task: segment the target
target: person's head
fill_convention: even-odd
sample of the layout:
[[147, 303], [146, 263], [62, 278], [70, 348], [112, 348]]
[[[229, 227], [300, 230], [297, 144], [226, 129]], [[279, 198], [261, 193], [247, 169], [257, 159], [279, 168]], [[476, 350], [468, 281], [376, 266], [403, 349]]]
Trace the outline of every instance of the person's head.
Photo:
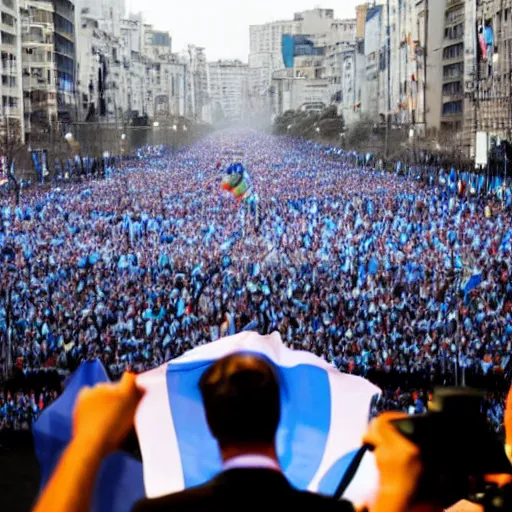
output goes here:
[[256, 447], [274, 447], [275, 436], [280, 418], [280, 394], [277, 373], [272, 363], [262, 356], [246, 353], [236, 353], [218, 360], [207, 369], [200, 380], [200, 389], [210, 430], [223, 452], [230, 447], [236, 447], [240, 450], [250, 450]]

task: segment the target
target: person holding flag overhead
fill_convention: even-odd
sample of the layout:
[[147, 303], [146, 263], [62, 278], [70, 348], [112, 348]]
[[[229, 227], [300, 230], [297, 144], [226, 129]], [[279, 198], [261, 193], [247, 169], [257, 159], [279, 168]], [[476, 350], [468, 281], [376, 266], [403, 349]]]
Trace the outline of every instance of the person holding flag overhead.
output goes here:
[[[277, 455], [276, 434], [281, 418], [281, 386], [276, 367], [266, 356], [248, 352], [236, 352], [216, 360], [202, 374], [199, 385], [208, 426], [218, 444], [223, 465], [222, 472], [205, 484], [159, 498], [141, 500], [132, 507], [133, 512], [196, 510], [239, 510], [242, 506], [254, 510], [262, 510], [270, 506], [277, 509], [302, 505], [320, 511], [346, 512], [355, 510], [350, 502], [295, 489], [284, 475]], [[43, 489], [33, 512], [82, 512], [108, 509], [92, 506], [98, 471], [105, 478], [109, 477], [108, 464], [103, 464], [104, 459], [118, 450], [133, 426], [136, 412], [143, 394], [133, 374], [125, 374], [118, 384], [104, 383], [85, 389], [79, 394], [75, 404], [71, 429], [72, 437], [62, 454], [48, 483]], [[392, 427], [390, 421], [406, 417], [400, 413], [390, 413], [374, 420], [361, 441], [373, 447], [380, 474], [380, 486], [376, 499], [366, 510], [373, 512], [405, 512], [410, 511], [422, 469], [419, 449]], [[426, 504], [420, 510], [431, 512], [439, 510]], [[300, 465], [308, 465], [309, 461], [303, 460]], [[113, 503], [109, 501], [110, 510], [114, 510]], [[109, 485], [115, 485], [115, 479]]]
[[262, 510], [270, 505], [279, 508], [302, 506], [320, 511], [353, 512], [353, 506], [348, 502], [339, 502], [332, 498], [294, 489], [283, 474], [277, 455], [275, 439], [281, 415], [280, 390], [277, 372], [272, 363], [263, 356], [247, 353], [234, 353], [218, 360], [209, 367], [202, 376], [199, 384], [209, 428], [219, 447], [224, 470], [216, 477], [205, 484], [159, 498], [143, 500], [133, 507], [133, 512], [145, 512], [165, 510], [237, 510], [249, 501], [251, 509]]

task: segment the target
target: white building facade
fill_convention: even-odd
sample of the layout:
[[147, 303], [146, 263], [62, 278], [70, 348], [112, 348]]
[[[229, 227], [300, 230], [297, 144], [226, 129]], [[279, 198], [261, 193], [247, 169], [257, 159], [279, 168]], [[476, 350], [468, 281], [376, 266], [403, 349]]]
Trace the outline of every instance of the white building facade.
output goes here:
[[[278, 21], [250, 27], [250, 53], [249, 58], [251, 99], [255, 98], [259, 100], [260, 108], [267, 102], [271, 102], [273, 114], [277, 116], [281, 109], [278, 105], [288, 105], [289, 101], [276, 99], [276, 93], [292, 98], [291, 108], [301, 108], [309, 102], [304, 97], [315, 98], [312, 103], [328, 105], [332, 103], [339, 103], [341, 99], [341, 55], [344, 45], [353, 43], [356, 35], [356, 19], [339, 20], [335, 18], [333, 9], [316, 8], [295, 14], [292, 20]], [[296, 55], [293, 60], [293, 78], [301, 78], [309, 80], [321, 80], [314, 94], [303, 93], [297, 91], [311, 91], [312, 85], [305, 86], [289, 82], [288, 73], [279, 73], [284, 68], [282, 40], [284, 35], [297, 36], [301, 35], [306, 36], [313, 46], [319, 50], [312, 55]], [[328, 87], [323, 87], [325, 79], [328, 83]], [[297, 92], [290, 94], [292, 89]], [[321, 90], [322, 97], [318, 96]]]
[[219, 122], [226, 120], [230, 121], [243, 119], [246, 115], [248, 92], [248, 66], [237, 60], [220, 60], [208, 64], [208, 74], [209, 96], [212, 112], [212, 122]]
[[0, 91], [0, 140], [5, 141], [13, 138], [24, 141], [24, 127], [22, 81], [21, 48], [21, 27], [18, 0], [2, 0], [0, 7], [0, 68], [1, 72]]
[[21, 42], [22, 48], [22, 83], [24, 99], [23, 103], [26, 138], [30, 141], [41, 131], [52, 127], [58, 123], [57, 98], [57, 68], [55, 60], [54, 43], [55, 26], [54, 21], [54, 6], [52, 2], [45, 0], [21, 0], [20, 7], [22, 34]]

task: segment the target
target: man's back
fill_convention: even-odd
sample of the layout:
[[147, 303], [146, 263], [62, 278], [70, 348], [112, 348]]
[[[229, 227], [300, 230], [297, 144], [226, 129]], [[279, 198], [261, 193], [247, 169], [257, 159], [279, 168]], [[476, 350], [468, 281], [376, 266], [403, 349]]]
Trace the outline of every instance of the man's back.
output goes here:
[[242, 468], [225, 471], [212, 480], [201, 486], [196, 487], [174, 494], [155, 499], [142, 500], [134, 507], [133, 512], [156, 512], [165, 511], [174, 512], [184, 510], [190, 511], [213, 510], [239, 510], [243, 507], [247, 509], [268, 511], [283, 507], [293, 507], [297, 506], [306, 507], [315, 512], [353, 512], [353, 506], [347, 502], [338, 502], [333, 499], [294, 489], [282, 474], [276, 471], [265, 469]]

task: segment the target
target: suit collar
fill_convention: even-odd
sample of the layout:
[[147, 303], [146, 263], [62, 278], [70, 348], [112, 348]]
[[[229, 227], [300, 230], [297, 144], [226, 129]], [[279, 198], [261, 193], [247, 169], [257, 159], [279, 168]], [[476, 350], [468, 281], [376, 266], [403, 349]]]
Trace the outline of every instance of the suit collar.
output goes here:
[[273, 469], [259, 468], [248, 468], [235, 468], [226, 470], [219, 474], [212, 482], [216, 486], [233, 486], [234, 488], [251, 487], [263, 485], [267, 488], [281, 489], [283, 490], [287, 489], [291, 490], [292, 488], [285, 476], [280, 472]]
[[267, 469], [282, 472], [278, 462], [273, 458], [257, 454], [244, 454], [230, 459], [224, 462], [223, 469], [224, 471], [237, 468], [252, 468]]

